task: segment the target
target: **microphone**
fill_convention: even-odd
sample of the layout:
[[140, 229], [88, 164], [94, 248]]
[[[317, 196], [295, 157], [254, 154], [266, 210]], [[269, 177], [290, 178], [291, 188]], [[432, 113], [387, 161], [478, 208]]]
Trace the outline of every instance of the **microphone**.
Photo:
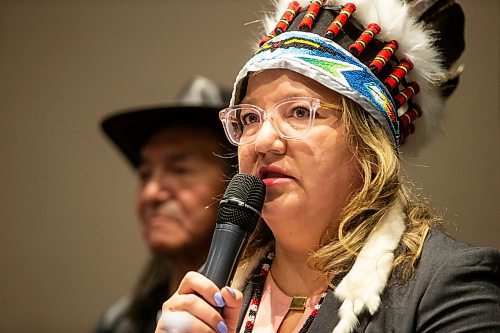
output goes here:
[[228, 285], [234, 275], [238, 261], [246, 244], [247, 237], [255, 228], [260, 217], [264, 202], [266, 188], [263, 182], [259, 178], [247, 174], [239, 173], [234, 176], [227, 187], [219, 206], [218, 217], [207, 259], [200, 272], [212, 281], [220, 288]]

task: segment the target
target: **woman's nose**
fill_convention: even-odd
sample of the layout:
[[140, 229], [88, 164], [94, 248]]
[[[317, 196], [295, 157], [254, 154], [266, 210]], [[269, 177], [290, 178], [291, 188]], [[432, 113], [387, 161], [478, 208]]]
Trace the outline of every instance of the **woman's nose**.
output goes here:
[[260, 153], [265, 153], [272, 152], [278, 154], [283, 154], [286, 150], [286, 146], [285, 139], [281, 138], [271, 119], [265, 119], [261, 127], [256, 136], [255, 143], [255, 150]]

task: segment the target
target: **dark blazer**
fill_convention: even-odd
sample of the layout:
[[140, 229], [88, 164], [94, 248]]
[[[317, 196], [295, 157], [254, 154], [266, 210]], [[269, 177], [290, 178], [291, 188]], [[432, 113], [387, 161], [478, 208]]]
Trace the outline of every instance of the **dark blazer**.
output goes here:
[[[419, 262], [412, 277], [403, 284], [390, 279], [382, 297], [382, 301], [378, 311], [372, 317], [366, 312], [359, 317], [360, 322], [353, 332], [385, 333], [394, 332], [403, 333], [417, 332], [421, 333], [440, 332], [490, 332], [500, 333], [500, 252], [490, 248], [475, 247], [458, 242], [442, 232], [432, 229], [427, 235]], [[308, 332], [321, 333], [331, 333], [339, 320], [337, 313], [341, 303], [330, 289]], [[251, 289], [248, 285], [244, 293], [244, 303], [241, 314], [245, 314], [250, 300]], [[244, 321], [241, 315], [240, 324]]]

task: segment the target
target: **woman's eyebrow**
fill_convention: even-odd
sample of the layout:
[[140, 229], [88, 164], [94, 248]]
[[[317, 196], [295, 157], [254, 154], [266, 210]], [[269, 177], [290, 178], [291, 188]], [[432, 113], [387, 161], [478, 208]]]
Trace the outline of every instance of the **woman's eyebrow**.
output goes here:
[[240, 103], [241, 104], [255, 104], [256, 102], [255, 100], [250, 98], [250, 99], [243, 98]]

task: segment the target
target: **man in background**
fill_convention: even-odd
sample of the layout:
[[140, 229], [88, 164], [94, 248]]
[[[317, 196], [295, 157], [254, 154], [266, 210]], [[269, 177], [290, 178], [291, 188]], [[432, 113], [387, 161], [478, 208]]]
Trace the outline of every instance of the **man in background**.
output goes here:
[[218, 117], [218, 111], [226, 106], [230, 95], [205, 77], [197, 77], [189, 83], [182, 92], [177, 105], [130, 110], [110, 116], [102, 122], [102, 128], [109, 138], [127, 158], [136, 171], [139, 181], [136, 197], [136, 209], [139, 219], [143, 238], [151, 253], [150, 259], [144, 270], [132, 295], [123, 297], [105, 312], [94, 333], [131, 333], [154, 332], [157, 315], [163, 302], [174, 292], [187, 271], [196, 270], [203, 264], [209, 248], [218, 210], [218, 199], [222, 196], [227, 180], [234, 174], [235, 151], [227, 140]]

